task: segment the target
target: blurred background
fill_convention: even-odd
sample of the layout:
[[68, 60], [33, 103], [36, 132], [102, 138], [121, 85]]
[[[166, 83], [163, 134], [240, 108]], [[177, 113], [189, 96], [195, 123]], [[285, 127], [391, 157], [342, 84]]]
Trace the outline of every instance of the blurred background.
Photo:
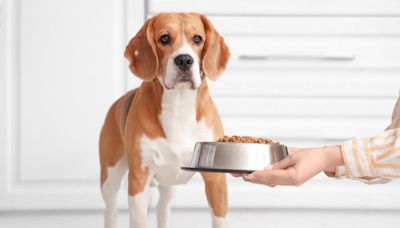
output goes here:
[[[222, 116], [226, 134], [260, 136], [274, 139], [290, 146], [308, 146], [333, 145], [350, 138], [373, 135], [382, 131], [390, 122], [390, 115], [400, 88], [400, 0], [190, 0], [0, 0], [0, 228], [35, 227], [102, 227], [102, 210], [104, 206], [99, 190], [98, 136], [106, 113], [111, 103], [128, 90], [140, 85], [140, 81], [128, 72], [127, 63], [123, 56], [125, 46], [148, 17], [163, 11], [192, 11], [206, 14], [225, 38], [232, 54], [228, 69], [219, 81], [211, 84], [211, 92]], [[344, 227], [398, 227], [400, 223], [400, 181], [372, 186], [348, 180], [334, 180], [321, 175], [303, 186], [269, 188], [249, 184], [229, 177], [230, 227]], [[211, 222], [201, 179], [197, 175], [189, 184], [177, 187], [173, 203], [171, 227], [211, 228]], [[126, 183], [119, 194], [120, 216], [120, 227], [128, 227]], [[156, 227], [153, 207], [150, 211], [150, 227]], [[151, 205], [155, 204], [158, 196], [154, 190], [151, 195]]]

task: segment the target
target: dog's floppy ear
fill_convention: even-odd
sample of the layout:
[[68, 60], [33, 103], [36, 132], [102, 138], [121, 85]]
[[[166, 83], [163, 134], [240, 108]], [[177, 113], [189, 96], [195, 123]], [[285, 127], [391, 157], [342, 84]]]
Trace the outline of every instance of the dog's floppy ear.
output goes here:
[[129, 61], [129, 67], [131, 72], [137, 76], [145, 81], [151, 81], [157, 76], [159, 63], [158, 64], [158, 59], [155, 41], [154, 40], [154, 35], [153, 26], [154, 20], [149, 18], [135, 36], [130, 41], [126, 48], [125, 52], [125, 56]]
[[205, 40], [202, 56], [202, 64], [203, 70], [207, 77], [212, 80], [217, 80], [221, 74], [225, 69], [227, 65], [230, 55], [229, 49], [225, 43], [223, 37], [216, 31], [211, 23], [205, 16], [201, 15], [201, 17], [204, 27], [206, 35]]

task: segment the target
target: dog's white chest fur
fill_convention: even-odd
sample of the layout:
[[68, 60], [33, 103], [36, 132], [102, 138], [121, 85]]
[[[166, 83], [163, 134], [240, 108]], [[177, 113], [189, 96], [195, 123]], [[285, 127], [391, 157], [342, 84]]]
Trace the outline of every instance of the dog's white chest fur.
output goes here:
[[212, 129], [206, 126], [204, 120], [196, 122], [196, 111], [195, 107], [197, 90], [188, 89], [189, 85], [181, 83], [178, 87], [172, 90], [164, 90], [161, 106], [162, 110], [159, 117], [162, 126], [167, 138], [162, 138], [150, 139], [144, 135], [141, 139], [141, 148], [142, 164], [149, 168], [150, 172], [159, 183], [163, 185], [172, 185], [186, 183], [194, 174], [190, 172], [182, 171], [179, 167], [189, 165], [195, 143], [198, 141], [210, 141], [214, 139]]

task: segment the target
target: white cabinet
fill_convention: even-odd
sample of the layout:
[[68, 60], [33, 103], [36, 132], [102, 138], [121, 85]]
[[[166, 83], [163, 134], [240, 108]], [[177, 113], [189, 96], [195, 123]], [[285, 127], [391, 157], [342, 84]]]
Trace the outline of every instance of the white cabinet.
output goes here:
[[162, 11], [198, 11], [205, 13], [223, 35], [231, 51], [231, 58], [226, 72], [219, 82], [211, 83], [211, 90], [222, 115], [225, 128], [228, 134], [259, 135], [276, 139], [291, 145], [312, 145], [337, 143], [354, 136], [365, 136], [379, 132], [389, 124], [391, 112], [400, 87], [400, 1], [394, 0], [380, 1], [376, 0], [362, 1], [357, 0], [337, 1], [319, 0], [243, 1], [151, 0], [148, 7], [147, 17]]
[[[376, 134], [384, 129], [390, 122], [391, 112], [400, 89], [400, 0], [341, 0], [337, 1], [323, 0], [285, 0], [281, 1], [259, 0], [248, 1], [234, 0], [150, 0], [147, 9], [147, 17], [163, 11], [195, 11], [205, 13], [225, 38], [231, 51], [231, 59], [226, 72], [219, 81], [211, 84], [210, 89], [222, 116], [226, 134], [254, 135], [272, 138], [291, 146], [311, 146], [336, 144], [346, 139]], [[281, 188], [271, 189], [260, 186], [249, 186], [237, 180], [230, 180], [230, 207], [281, 208], [361, 208], [400, 209], [400, 201], [390, 200], [399, 197], [400, 184], [396, 182], [387, 185], [371, 186], [348, 180], [334, 180], [321, 176], [299, 188]], [[200, 182], [179, 189], [181, 195], [201, 195]], [[185, 206], [180, 197], [175, 201], [176, 205]], [[191, 203], [197, 206], [202, 204], [199, 199]]]
[[[40, 0], [1, 0], [0, 5], [0, 125], [0, 209], [38, 209], [99, 208], [103, 205], [99, 192], [98, 135], [107, 110], [112, 102], [127, 89], [127, 68], [123, 53], [128, 37], [132, 37], [132, 31], [126, 27], [128, 17], [137, 24], [136, 30], [144, 22], [143, 5], [139, 9], [138, 0], [134, 9], [126, 10], [127, 5], [131, 6], [133, 1], [106, 1], [88, 0], [84, 1], [74, 0], [62, 1]], [[136, 9], [140, 13], [132, 16]]]

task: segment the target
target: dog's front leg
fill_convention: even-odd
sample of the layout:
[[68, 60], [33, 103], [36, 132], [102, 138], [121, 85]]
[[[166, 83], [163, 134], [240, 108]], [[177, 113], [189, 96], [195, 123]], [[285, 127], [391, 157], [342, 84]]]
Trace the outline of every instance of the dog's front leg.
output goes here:
[[142, 170], [142, 169], [136, 167], [129, 170], [128, 181], [128, 191], [129, 195], [128, 199], [129, 213], [130, 224], [130, 228], [147, 228], [148, 224], [148, 216], [149, 194], [149, 181], [151, 177], [147, 169]]
[[168, 228], [169, 226], [170, 206], [170, 202], [173, 192], [173, 187], [171, 186], [167, 186], [159, 185], [159, 193], [160, 195], [159, 200], [157, 206], [157, 228]]
[[210, 207], [211, 207], [212, 217], [212, 228], [227, 228], [226, 219], [228, 205], [226, 177], [225, 174], [219, 173], [201, 173], [205, 183], [205, 187], [207, 199]]

